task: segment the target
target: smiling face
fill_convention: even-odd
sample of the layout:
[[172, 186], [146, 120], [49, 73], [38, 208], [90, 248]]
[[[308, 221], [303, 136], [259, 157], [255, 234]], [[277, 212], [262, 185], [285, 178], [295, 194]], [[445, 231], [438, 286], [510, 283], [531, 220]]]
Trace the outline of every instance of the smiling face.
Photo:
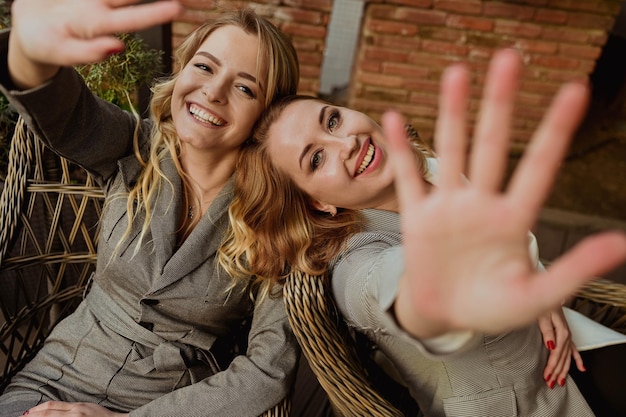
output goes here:
[[257, 62], [259, 43], [257, 36], [249, 34], [237, 26], [227, 25], [216, 29], [204, 40], [191, 60], [182, 68], [174, 86], [171, 103], [172, 118], [178, 135], [183, 146], [190, 146], [200, 150], [216, 150], [220, 152], [228, 152], [237, 151], [242, 143], [249, 135], [255, 122], [265, 107], [265, 92], [263, 84], [266, 79], [266, 68], [260, 70]]
[[333, 106], [316, 100], [299, 100], [288, 105], [269, 129], [267, 136], [267, 149], [273, 164], [279, 170], [287, 174], [301, 190], [311, 197], [316, 207], [323, 211], [333, 212], [335, 208], [348, 208], [352, 209], [375, 208], [390, 210], [397, 210], [397, 204], [393, 182], [393, 172], [387, 158], [386, 144], [381, 127], [365, 114], [345, 108]]

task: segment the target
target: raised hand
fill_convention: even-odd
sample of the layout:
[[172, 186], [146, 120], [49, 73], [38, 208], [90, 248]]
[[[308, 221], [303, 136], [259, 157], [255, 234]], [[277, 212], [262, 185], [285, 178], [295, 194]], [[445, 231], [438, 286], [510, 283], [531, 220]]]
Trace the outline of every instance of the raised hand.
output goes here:
[[13, 79], [17, 86], [23, 88], [33, 87], [45, 81], [56, 73], [58, 67], [92, 63], [103, 60], [110, 54], [123, 50], [123, 43], [113, 35], [122, 32], [132, 32], [169, 21], [180, 12], [180, 5], [175, 0], [159, 1], [143, 4], [136, 4], [140, 0], [16, 0], [12, 6], [12, 24], [9, 48], [9, 68]]
[[[450, 67], [443, 76], [438, 120], [435, 135], [435, 149], [439, 157], [439, 172], [432, 191], [427, 192], [408, 147], [402, 118], [395, 112], [387, 112], [382, 119], [385, 133], [392, 145], [405, 254], [405, 269], [394, 308], [399, 322], [407, 331], [417, 337], [430, 337], [457, 330], [472, 330], [489, 333], [497, 333], [532, 323], [542, 314], [556, 307], [587, 281], [626, 261], [626, 236], [621, 233], [607, 233], [588, 238], [551, 264], [547, 271], [539, 272], [531, 265], [527, 238], [553, 182], [569, 141], [584, 113], [588, 97], [587, 87], [580, 83], [571, 83], [562, 87], [535, 133], [505, 192], [500, 191], [505, 171], [514, 100], [521, 63], [518, 52], [505, 50], [497, 53], [491, 63], [473, 141], [472, 153], [468, 156], [466, 109], [469, 87], [468, 71], [461, 65]], [[469, 182], [462, 177], [467, 173]]]

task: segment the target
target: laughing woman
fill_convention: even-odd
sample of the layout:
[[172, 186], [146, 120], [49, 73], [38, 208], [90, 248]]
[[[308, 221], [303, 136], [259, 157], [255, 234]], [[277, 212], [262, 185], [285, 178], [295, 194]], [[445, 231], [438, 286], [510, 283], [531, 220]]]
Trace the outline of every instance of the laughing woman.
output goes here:
[[626, 260], [626, 236], [611, 233], [589, 239], [554, 263], [546, 272], [540, 267], [535, 239], [529, 234], [571, 136], [584, 112], [588, 90], [581, 84], [564, 85], [538, 129], [506, 192], [499, 191], [504, 174], [516, 82], [520, 67], [518, 53], [501, 50], [492, 61], [471, 154], [466, 162], [466, 103], [469, 87], [467, 71], [461, 66], [453, 66], [444, 75], [435, 141], [437, 159], [427, 149], [408, 146], [403, 121], [395, 112], [385, 115], [384, 130], [366, 115], [312, 98], [293, 97], [279, 102], [264, 114], [251, 142], [242, 150], [231, 214], [233, 233], [219, 256], [229, 268], [279, 281], [294, 268], [314, 275], [330, 269], [333, 294], [348, 324], [367, 335], [385, 353], [425, 416], [593, 416], [593, 412], [568, 374], [570, 339], [556, 340], [567, 357], [558, 368], [547, 366], [549, 353], [535, 320], [560, 309], [560, 303], [586, 281]]
[[[276, 98], [297, 92], [299, 71], [296, 53], [289, 39], [272, 24], [249, 9], [233, 10], [199, 27], [177, 48], [175, 74], [153, 86], [151, 117], [143, 120], [95, 97], [71, 66], [98, 61], [124, 48], [114, 33], [136, 30], [172, 19], [181, 9], [176, 1], [158, 1], [139, 5], [137, 0], [20, 0], [12, 3], [12, 31], [0, 34], [0, 88], [35, 133], [55, 151], [87, 169], [103, 187], [106, 199], [98, 248], [98, 260], [92, 288], [75, 312], [56, 326], [35, 358], [15, 377], [0, 398], [0, 416], [13, 417], [27, 413], [32, 416], [92, 415], [254, 417], [278, 403], [290, 391], [299, 351], [280, 298], [266, 294], [274, 290], [247, 277], [235, 280], [216, 263], [216, 251], [228, 227], [227, 209], [232, 197], [232, 176], [240, 147], [249, 136], [258, 116]], [[230, 341], [248, 321], [247, 349], [233, 357]]]

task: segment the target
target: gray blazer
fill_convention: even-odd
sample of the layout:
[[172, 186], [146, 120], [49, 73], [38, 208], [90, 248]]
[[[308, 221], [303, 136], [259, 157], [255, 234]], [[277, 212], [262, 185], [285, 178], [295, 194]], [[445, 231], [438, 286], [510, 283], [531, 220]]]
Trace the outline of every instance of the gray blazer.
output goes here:
[[[165, 162], [162, 168], [172, 185], [164, 184], [154, 205], [156, 210], [149, 233], [137, 249], [140, 218], [115, 254], [114, 249], [126, 229], [126, 199], [110, 197], [131, 187], [141, 169], [133, 154], [132, 139], [136, 121], [132, 115], [93, 96], [73, 69], [64, 68], [51, 82], [36, 89], [22, 92], [11, 90], [6, 61], [6, 34], [0, 33], [0, 79], [2, 91], [25, 119], [30, 129], [56, 151], [89, 170], [103, 186], [107, 199], [102, 220], [94, 287], [75, 313], [57, 326], [35, 359], [16, 377], [0, 399], [0, 415], [18, 415], [35, 404], [49, 399], [94, 402], [118, 411], [131, 411], [131, 416], [204, 416], [227, 417], [257, 416], [280, 401], [287, 393], [292, 381], [299, 350], [288, 323], [282, 297], [267, 297], [261, 302], [251, 302], [247, 283], [240, 281], [231, 291], [232, 278], [216, 263], [216, 251], [228, 226], [227, 209], [232, 197], [231, 183], [224, 188], [182, 246], [176, 246], [176, 230], [181, 211], [181, 181], [171, 160]], [[247, 352], [235, 357], [230, 365], [217, 351], [253, 312]], [[149, 152], [150, 123], [142, 123], [142, 154]]]
[[522, 416], [530, 417], [579, 416], [594, 416], [572, 379], [568, 377], [566, 384], [549, 389], [543, 379], [543, 370], [547, 362], [548, 351], [543, 345], [538, 326], [534, 325], [504, 334], [494, 335], [476, 335], [462, 348], [446, 355], [430, 353], [421, 341], [416, 340], [399, 328], [389, 312], [394, 301], [403, 267], [399, 215], [391, 212], [369, 209], [364, 211], [367, 222], [365, 230], [351, 239], [345, 254], [338, 258], [333, 270], [332, 287], [339, 307], [349, 324], [369, 337], [380, 349], [381, 364], [393, 376], [406, 385], [426, 417], [479, 417]]

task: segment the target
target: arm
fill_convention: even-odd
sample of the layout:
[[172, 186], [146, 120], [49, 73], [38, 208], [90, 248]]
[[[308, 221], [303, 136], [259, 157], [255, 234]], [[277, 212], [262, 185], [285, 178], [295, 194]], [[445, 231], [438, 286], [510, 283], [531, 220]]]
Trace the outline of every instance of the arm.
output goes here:
[[[537, 317], [554, 308], [586, 282], [618, 265], [626, 259], [626, 237], [621, 233], [607, 233], [589, 238], [554, 262], [545, 273], [538, 273], [528, 258], [527, 231], [531, 230], [552, 183], [568, 142], [583, 115], [588, 94], [586, 86], [576, 83], [563, 86], [535, 134], [506, 191], [499, 191], [506, 164], [507, 144], [520, 59], [516, 52], [506, 51], [498, 54], [492, 62], [469, 161], [466, 161], [466, 101], [469, 89], [468, 73], [458, 65], [447, 71], [443, 80], [439, 119], [436, 128], [435, 146], [441, 161], [438, 187], [427, 193], [415, 169], [415, 163], [407, 151], [402, 118], [393, 112], [384, 116], [385, 131], [392, 144], [405, 250], [404, 271], [395, 307], [396, 315], [401, 326], [416, 337], [434, 336], [452, 330], [467, 329], [491, 333], [496, 333], [532, 323]], [[467, 163], [469, 167], [469, 183], [461, 181]]]

